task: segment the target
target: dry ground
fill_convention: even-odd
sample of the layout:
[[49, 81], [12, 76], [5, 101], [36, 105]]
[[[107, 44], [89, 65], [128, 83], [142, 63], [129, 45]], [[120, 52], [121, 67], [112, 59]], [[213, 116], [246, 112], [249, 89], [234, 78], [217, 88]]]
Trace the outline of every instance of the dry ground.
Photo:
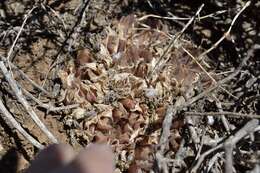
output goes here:
[[[138, 170], [160, 172], [231, 172], [258, 172], [260, 164], [260, 137], [259, 133], [260, 103], [260, 33], [260, 4], [257, 0], [249, 3], [240, 0], [224, 1], [199, 1], [135, 0], [93, 1], [70, 0], [46, 1], [10, 0], [0, 2], [0, 59], [23, 94], [18, 97], [23, 97], [37, 115], [59, 142], [71, 144], [76, 151], [92, 142], [108, 143], [113, 147], [117, 160], [117, 172], [138, 172]], [[10, 85], [2, 69], [0, 75], [0, 101], [4, 104], [0, 111], [0, 172], [24, 172], [39, 149], [23, 136], [6, 117], [3, 107], [13, 116], [23, 129], [43, 145], [54, 142], [36, 125]]]

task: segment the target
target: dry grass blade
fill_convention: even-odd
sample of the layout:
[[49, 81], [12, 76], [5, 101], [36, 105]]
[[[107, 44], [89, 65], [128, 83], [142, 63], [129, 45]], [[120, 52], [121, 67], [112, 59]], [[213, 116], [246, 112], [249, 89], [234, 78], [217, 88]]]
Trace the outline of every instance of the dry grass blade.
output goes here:
[[56, 138], [47, 128], [41, 121], [33, 110], [32, 108], [23, 96], [22, 93], [21, 89], [19, 89], [11, 75], [8, 71], [3, 62], [4, 61], [0, 61], [0, 68], [3, 74], [8, 82], [10, 86], [17, 98], [17, 99], [24, 107], [29, 114], [30, 116], [38, 126], [48, 137], [53, 143], [58, 143], [58, 141]]

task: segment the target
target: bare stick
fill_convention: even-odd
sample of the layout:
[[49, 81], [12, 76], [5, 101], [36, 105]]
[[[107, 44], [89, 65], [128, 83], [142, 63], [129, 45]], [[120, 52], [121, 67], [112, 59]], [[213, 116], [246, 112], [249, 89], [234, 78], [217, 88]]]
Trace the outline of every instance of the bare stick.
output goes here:
[[235, 71], [225, 78], [219, 81], [213, 86], [209, 88], [203, 92], [194, 97], [193, 97], [186, 102], [184, 106], [185, 107], [189, 106], [190, 105], [198, 100], [202, 98], [220, 86], [227, 82], [231, 80], [240, 73], [241, 70], [245, 64], [248, 60], [249, 59], [254, 55], [254, 51], [257, 49], [260, 49], [260, 46], [254, 45], [253, 45], [251, 49], [248, 50], [247, 55], [242, 61], [239, 66]]
[[236, 143], [249, 134], [255, 131], [255, 130], [258, 126], [259, 120], [254, 119], [252, 120], [251, 120], [243, 126], [240, 130], [235, 133], [236, 134], [231, 136], [225, 141], [225, 145], [224, 143], [221, 143], [215, 147], [211, 149], [210, 149], [201, 155], [198, 161], [192, 169], [191, 171], [192, 173], [199, 172], [197, 171], [201, 164], [208, 155], [219, 149], [223, 149], [224, 146], [228, 144], [233, 146], [237, 144]]
[[190, 136], [197, 150], [198, 145], [200, 142], [200, 138], [198, 136], [196, 131], [194, 127], [194, 123], [190, 116], [186, 116], [185, 119], [186, 122], [184, 123], [188, 124], [188, 128]]
[[232, 112], [225, 111], [221, 112], [185, 112], [185, 115], [192, 116], [219, 116], [223, 115], [230, 116], [236, 118], [246, 117], [247, 118], [253, 118], [260, 119], [260, 115], [252, 114], [247, 114]]
[[251, 3], [251, 1], [248, 1], [243, 7], [236, 15], [233, 19], [229, 28], [225, 34], [210, 48], [203, 52], [198, 58], [199, 61], [203, 60], [203, 59], [205, 56], [207, 54], [217, 47], [223, 40], [229, 36], [232, 28], [237, 19], [241, 14]]
[[9, 67], [10, 67], [10, 58], [12, 54], [14, 48], [18, 40], [25, 25], [30, 15], [36, 7], [33, 7], [25, 16], [25, 18], [16, 37], [10, 49], [9, 50], [7, 57], [7, 59]]
[[167, 142], [170, 135], [170, 129], [172, 122], [172, 120], [174, 116], [177, 112], [178, 108], [186, 101], [184, 99], [181, 95], [176, 101], [174, 105], [169, 105], [167, 109], [165, 117], [163, 122], [162, 129], [162, 133], [161, 135], [159, 144], [162, 151], [165, 149], [165, 146]]
[[79, 104], [75, 104], [63, 106], [57, 107], [53, 106], [49, 104], [41, 103], [43, 102], [33, 96], [31, 93], [26, 90], [22, 88], [23, 91], [25, 95], [29, 97], [41, 107], [46, 109], [49, 112], [54, 112], [64, 110], [76, 108], [80, 105]]
[[233, 150], [235, 146], [242, 138], [251, 133], [254, 132], [255, 128], [258, 126], [259, 122], [260, 121], [256, 119], [252, 119], [254, 120], [251, 120], [237, 132], [234, 136], [230, 136], [225, 142], [224, 145], [226, 153], [225, 171], [226, 172], [232, 172], [233, 166]]
[[47, 80], [48, 76], [51, 71], [55, 66], [63, 61], [64, 60], [60, 60], [60, 55], [63, 50], [64, 46], [68, 43], [67, 42], [71, 37], [77, 28], [78, 25], [80, 24], [85, 13], [85, 11], [88, 7], [90, 2], [90, 0], [83, 0], [82, 2], [82, 6], [80, 6], [80, 11], [78, 15], [77, 21], [75, 23], [68, 35], [63, 42], [58, 51], [56, 55], [55, 56], [54, 60], [49, 67], [49, 68], [45, 76], [45, 78], [42, 84], [42, 87], [44, 87]]
[[[68, 109], [72, 109], [78, 107], [79, 105], [80, 104], [75, 104], [64, 106], [59, 107], [55, 107], [51, 105], [42, 103], [39, 99], [35, 98], [33, 95], [23, 88], [17, 83], [18, 86], [23, 89], [23, 92], [34, 101], [41, 107], [45, 108], [47, 111], [54, 112]], [[11, 67], [15, 70], [20, 73], [20, 75], [29, 81], [33, 86], [41, 91], [47, 95], [47, 96], [52, 97], [53, 97], [51, 93], [46, 90], [42, 87], [32, 80], [21, 70], [11, 62], [10, 63]], [[6, 61], [6, 59], [0, 55], [0, 58], [4, 61]]]
[[[171, 124], [172, 118], [172, 116], [174, 116], [178, 110], [182, 109], [182, 108], [190, 106], [193, 103], [202, 98], [209, 93], [223, 84], [231, 80], [237, 75], [238, 75], [245, 64], [248, 60], [250, 58], [254, 55], [254, 50], [260, 48], [260, 46], [253, 46], [252, 48], [248, 50], [247, 56], [243, 59], [238, 68], [231, 74], [225, 78], [218, 82], [212, 87], [208, 89], [207, 90], [183, 103], [183, 101], [179, 100], [183, 97], [178, 98], [176, 102], [177, 103], [181, 103], [180, 105], [172, 107], [168, 107], [169, 110], [167, 110], [165, 118], [163, 124], [163, 131], [160, 140], [159, 144], [163, 146], [162, 147], [161, 150], [157, 151], [156, 154], [156, 159], [159, 169], [162, 169], [164, 165], [162, 160], [163, 156], [163, 150], [167, 141], [167, 137], [169, 137], [169, 127], [170, 129], [169, 121]], [[206, 156], [219, 149], [223, 147], [223, 144], [219, 144], [218, 146], [209, 150], [202, 155], [201, 156], [194, 168], [192, 172], [196, 172], [199, 166]], [[169, 112], [172, 111], [172, 113]], [[223, 112], [220, 113], [223, 114]]]
[[157, 61], [150, 74], [150, 76], [151, 78], [153, 74], [157, 67], [158, 66], [159, 66], [161, 62], [165, 57], [170, 50], [172, 49], [173, 45], [175, 45], [176, 41], [182, 36], [185, 31], [195, 19], [196, 17], [196, 15], [197, 17], [204, 6], [204, 4], [202, 4], [199, 8], [196, 13], [187, 23], [183, 28], [171, 41], [168, 46], [163, 53], [159, 58], [159, 60]]
[[225, 153], [225, 159], [226, 157], [225, 164], [225, 173], [232, 173], [233, 171], [232, 172], [233, 168], [233, 153], [234, 145], [232, 145], [232, 143], [226, 141], [224, 145]]
[[[221, 120], [227, 132], [230, 133], [230, 131], [231, 127], [229, 122], [226, 118], [225, 115], [221, 114]], [[217, 97], [216, 98], [212, 92], [212, 94], [216, 102], [216, 105], [219, 110], [219, 112], [223, 112], [223, 110], [222, 105], [220, 101]]]
[[51, 66], [49, 67], [52, 69], [56, 63], [57, 60], [60, 55], [60, 54], [63, 50], [64, 46], [66, 45], [68, 40], [70, 39], [72, 35], [75, 31], [77, 27], [80, 23], [82, 21], [82, 17], [84, 16], [85, 11], [88, 7], [90, 2], [90, 0], [83, 0], [82, 3], [81, 7], [80, 5], [80, 10], [77, 16], [78, 17], [77, 20], [73, 26], [71, 30], [59, 49], [57, 55], [56, 53], [55, 59]]
[[194, 160], [197, 160], [199, 157], [201, 153], [203, 146], [205, 142], [205, 136], [204, 138], [206, 131], [207, 130], [203, 130], [201, 137], [200, 145], [197, 152], [196, 156]]
[[18, 101], [21, 103], [29, 114], [30, 116], [38, 126], [48, 137], [53, 143], [58, 143], [57, 139], [54, 136], [41, 121], [33, 110], [32, 108], [23, 96], [22, 92], [21, 91], [16, 84], [16, 83], [9, 72], [8, 71], [5, 66], [3, 62], [4, 61], [0, 61], [0, 68], [9, 84], [16, 96]]
[[[184, 21], [192, 19], [189, 17], [182, 17], [172, 16], [168, 17], [166, 16], [162, 16], [151, 14], [147, 14], [149, 15], [146, 15], [138, 19], [138, 21], [142, 21], [146, 19], [151, 17], [152, 18], [156, 18], [168, 20], [180, 20]], [[216, 16], [227, 12], [227, 10], [219, 10], [221, 11], [217, 11], [213, 13], [211, 13], [207, 15], [199, 17], [199, 20], [205, 19], [207, 18], [214, 17]]]
[[167, 144], [170, 134], [170, 129], [172, 124], [172, 120], [175, 115], [176, 115], [177, 111], [185, 101], [183, 97], [181, 95], [176, 101], [174, 105], [169, 105], [166, 111], [166, 114], [163, 123], [162, 127], [162, 131], [160, 139], [158, 146], [160, 147], [160, 150], [157, 151], [156, 154], [157, 165], [159, 169], [163, 169], [165, 173], [165, 171], [164, 158], [163, 154]]
[[[33, 86], [39, 90], [47, 95], [47, 96], [52, 97], [53, 97], [52, 94], [39, 85], [31, 79], [21, 70], [15, 65], [11, 62], [9, 62], [10, 66], [19, 73], [20, 73], [20, 75], [30, 82]], [[4, 58], [4, 57], [0, 55], [1, 60], [5, 62], [7, 62], [6, 58]]]
[[6, 108], [3, 103], [1, 99], [0, 100], [0, 112], [3, 114], [0, 114], [2, 116], [3, 120], [5, 120], [8, 125], [12, 127], [10, 128], [16, 128], [30, 143], [36, 147], [40, 149], [42, 149], [45, 147], [41, 144], [29, 134], [24, 130], [21, 126], [13, 117]]
[[223, 156], [224, 152], [219, 152], [215, 154], [208, 162], [207, 168], [206, 168], [205, 172], [215, 172], [213, 171], [214, 170], [210, 171], [214, 164], [218, 164], [217, 161], [219, 158], [223, 159], [224, 161], [222, 154]]
[[[186, 53], [191, 57], [202, 70], [214, 83], [218, 83], [217, 82], [207, 71], [198, 61], [190, 52], [183, 47], [182, 48], [184, 51]], [[239, 99], [237, 97], [232, 94], [224, 88], [221, 86], [219, 87], [228, 94], [236, 99]]]
[[[65, 30], [67, 29], [67, 27], [64, 21], [60, 15], [59, 16], [59, 12], [58, 14], [53, 8], [50, 8], [52, 7], [46, 4], [41, 3], [41, 7], [45, 10], [46, 10], [47, 12], [46, 7], [50, 9], [50, 10], [62, 23]], [[49, 18], [52, 20], [54, 19]]]
[[191, 173], [195, 173], [199, 171], [197, 171], [201, 164], [208, 155], [219, 149], [223, 147], [223, 143], [222, 143], [220, 144], [215, 147], [210, 149], [205, 152], [200, 156], [198, 161], [194, 167], [192, 168]]

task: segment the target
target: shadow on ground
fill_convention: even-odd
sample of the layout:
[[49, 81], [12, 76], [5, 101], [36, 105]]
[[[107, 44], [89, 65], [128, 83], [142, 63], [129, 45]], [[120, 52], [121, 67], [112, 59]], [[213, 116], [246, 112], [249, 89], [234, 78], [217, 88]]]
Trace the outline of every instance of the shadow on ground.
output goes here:
[[15, 148], [12, 148], [8, 150], [7, 153], [0, 158], [0, 172], [5, 173], [15, 173], [17, 172], [18, 160], [18, 154]]

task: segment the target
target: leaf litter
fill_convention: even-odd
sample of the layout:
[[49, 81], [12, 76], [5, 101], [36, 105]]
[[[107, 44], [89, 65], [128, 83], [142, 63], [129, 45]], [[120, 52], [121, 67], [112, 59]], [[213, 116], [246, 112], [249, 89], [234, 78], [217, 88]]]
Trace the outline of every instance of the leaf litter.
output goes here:
[[[241, 172], [253, 169], [259, 157], [257, 143], [257, 133], [251, 132], [257, 124], [256, 120], [246, 121], [258, 117], [259, 111], [259, 63], [257, 49], [250, 45], [255, 44], [257, 13], [260, 3], [252, 2], [243, 3], [239, 1], [228, 4], [224, 2], [205, 2], [205, 7], [191, 25], [185, 29], [185, 23], [191, 19], [198, 4], [179, 2], [160, 1], [156, 6], [157, 1], [123, 1], [121, 5], [116, 1], [105, 2], [101, 1], [90, 3], [89, 11], [80, 16], [84, 2], [74, 0], [64, 2], [47, 1], [29, 16], [13, 52], [12, 68], [20, 68], [25, 74], [13, 70], [15, 80], [21, 84], [23, 94], [39, 116], [61, 142], [70, 143], [76, 150], [92, 142], [109, 143], [115, 151], [117, 162], [117, 172], [161, 172], [203, 171], [221, 172], [233, 169]], [[14, 26], [22, 11], [28, 10], [32, 5], [27, 2], [21, 6], [9, 6], [12, 2], [3, 2], [7, 6], [6, 11], [0, 10], [5, 22], [0, 21], [1, 25], [1, 59], [5, 56], [20, 28]], [[8, 84], [1, 76], [1, 95], [6, 106], [19, 123], [42, 143], [49, 142], [46, 136], [26, 117], [27, 113], [11, 94]], [[6, 133], [6, 127], [0, 127], [0, 134], [4, 137], [0, 142], [6, 152], [10, 146], [15, 145], [13, 141], [8, 142], [12, 135]], [[161, 140], [168, 114], [172, 115], [166, 146], [160, 146]], [[37, 150], [19, 134], [18, 139], [23, 139], [21, 146], [32, 159]], [[182, 100], [186, 100], [186, 106], [179, 111], [169, 114], [171, 105], [177, 105]], [[202, 62], [196, 58], [206, 54], [210, 55]], [[168, 52], [166, 48], [176, 39], [175, 43]], [[232, 150], [236, 146], [233, 154], [237, 159], [232, 161]], [[162, 158], [156, 154], [163, 148]], [[149, 9], [162, 16], [150, 14]], [[81, 105], [72, 107], [67, 110], [66, 105]], [[5, 13], [13, 17], [5, 19]], [[251, 10], [242, 11], [247, 6]], [[240, 135], [250, 133], [250, 137]], [[181, 26], [185, 32], [180, 34]], [[235, 23], [234, 16], [239, 19]], [[244, 61], [245, 55], [250, 57]], [[229, 32], [224, 33], [229, 26]], [[228, 160], [224, 161], [224, 154]], [[232, 139], [233, 133], [236, 140]]]

